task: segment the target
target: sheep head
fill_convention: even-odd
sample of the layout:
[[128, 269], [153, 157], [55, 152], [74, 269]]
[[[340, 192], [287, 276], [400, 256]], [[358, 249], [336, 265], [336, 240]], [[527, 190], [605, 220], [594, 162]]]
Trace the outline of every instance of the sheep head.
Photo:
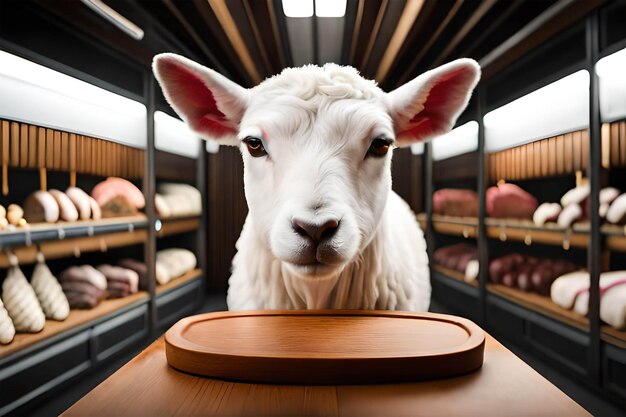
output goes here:
[[391, 187], [391, 160], [393, 148], [427, 140], [449, 131], [466, 105], [479, 77], [480, 69], [473, 60], [461, 59], [428, 72], [389, 93], [382, 92], [374, 82], [363, 79], [354, 68], [331, 64], [288, 69], [250, 89], [245, 89], [216, 72], [177, 55], [161, 54], [154, 59], [154, 71], [170, 104], [198, 136], [240, 147], [244, 163], [245, 194], [249, 207], [249, 218], [259, 237], [274, 256], [283, 261], [292, 273], [305, 278], [319, 278], [332, 275], [357, 258], [376, 233]]

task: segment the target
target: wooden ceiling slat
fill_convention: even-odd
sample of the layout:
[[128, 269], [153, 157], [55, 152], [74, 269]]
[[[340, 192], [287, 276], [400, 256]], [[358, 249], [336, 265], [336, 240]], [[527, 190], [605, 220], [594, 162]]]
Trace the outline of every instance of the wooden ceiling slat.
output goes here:
[[223, 28], [245, 69], [254, 84], [257, 84], [261, 81], [261, 77], [257, 68], [253, 61], [247, 48], [227, 7], [224, 0], [208, 0], [208, 2]]
[[507, 3], [508, 8], [495, 19], [491, 21], [489, 27], [483, 30], [479, 36], [474, 40], [470, 46], [469, 46], [458, 55], [464, 57], [468, 56], [475, 48], [492, 34], [496, 28], [497, 28], [505, 22], [515, 14], [518, 10], [525, 2], [525, 0], [515, 0]]
[[401, 47], [404, 43], [421, 10], [425, 0], [414, 0], [412, 1], [407, 1], [395, 31], [384, 54], [376, 73], [375, 79], [382, 82], [396, 58]]
[[273, 71], [272, 70], [272, 65], [269, 58], [264, 44], [262, 40], [262, 37], [257, 24], [256, 23], [255, 17], [249, 3], [249, 0], [242, 0], [243, 5], [245, 10], [248, 21], [254, 34], [255, 42], [260, 54], [266, 69], [266, 74], [270, 75]]
[[356, 47], [358, 41], [360, 28], [362, 23], [364, 10], [364, 4], [365, 0], [358, 0], [358, 4], [354, 27], [352, 35], [349, 57], [348, 63], [353, 63], [355, 59]]
[[530, 22], [523, 28], [482, 59], [480, 63], [483, 70], [481, 79], [488, 79], [513, 62], [525, 53], [544, 42], [551, 37], [578, 21], [597, 8], [608, 2], [608, 0], [588, 0], [584, 1], [572, 0], [560, 0]]
[[458, 45], [463, 39], [476, 25], [489, 10], [496, 4], [497, 0], [484, 0], [465, 23], [448, 44], [446, 48], [441, 52], [433, 62], [431, 67], [435, 67], [442, 64], [446, 58]]
[[364, 55], [361, 61], [359, 68], [365, 68], [372, 52], [373, 47], [381, 27], [382, 22], [387, 8], [390, 0], [383, 0], [378, 10], [378, 13], [367, 44]]
[[282, 68], [293, 66], [293, 59], [291, 55], [291, 50], [287, 33], [285, 17], [280, 0], [266, 0], [269, 13], [272, 30], [273, 30], [277, 48], [281, 51], [280, 56], [281, 58]]
[[463, 4], [464, 0], [457, 0], [452, 7], [451, 7], [446, 16], [436, 30], [422, 47], [413, 60], [410, 66], [406, 69], [398, 80], [398, 84], [402, 84], [415, 76], [414, 73], [417, 67], [421, 62], [422, 59], [430, 49], [455, 16]]
[[161, 0], [162, 2], [174, 16], [189, 35], [209, 60], [209, 61], [213, 62], [217, 61], [216, 57], [213, 54], [209, 49], [205, 43], [192, 26], [185, 18], [178, 8], [173, 3], [171, 0]]

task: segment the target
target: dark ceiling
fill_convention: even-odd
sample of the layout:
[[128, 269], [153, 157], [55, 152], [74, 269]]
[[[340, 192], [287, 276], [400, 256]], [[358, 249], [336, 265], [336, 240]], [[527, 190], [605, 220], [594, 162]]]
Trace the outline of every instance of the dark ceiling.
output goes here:
[[[347, 0], [346, 15], [340, 18], [290, 18], [285, 16], [281, 0], [103, 0], [107, 4], [144, 30], [144, 38], [138, 41], [126, 35], [88, 8], [79, 0], [32, 0], [42, 7], [114, 47], [122, 53], [145, 65], [149, 64], [153, 55], [160, 52], [177, 52], [215, 69], [244, 86], [251, 86], [286, 67], [308, 63], [322, 64], [330, 56], [336, 63], [354, 65], [365, 77], [375, 78], [385, 90], [390, 90], [429, 69], [460, 57], [470, 57], [493, 66], [485, 71], [486, 77], [507, 63], [506, 59], [497, 63], [487, 55], [502, 45], [516, 38], [527, 50], [603, 2], [596, 0]], [[517, 55], [508, 56], [509, 63], [522, 53], [524, 48], [518, 48]], [[544, 26], [530, 30], [540, 20]], [[543, 30], [542, 36], [534, 36]]]

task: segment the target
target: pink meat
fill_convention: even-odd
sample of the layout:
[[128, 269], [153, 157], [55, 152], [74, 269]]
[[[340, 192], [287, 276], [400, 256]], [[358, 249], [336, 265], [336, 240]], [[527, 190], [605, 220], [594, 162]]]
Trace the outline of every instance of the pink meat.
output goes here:
[[537, 200], [530, 194], [514, 184], [506, 183], [498, 186], [490, 187], [486, 193], [486, 209], [488, 216], [496, 218], [531, 219], [538, 205]]
[[454, 216], [476, 217], [478, 214], [478, 197], [476, 192], [466, 189], [440, 189], [433, 193], [433, 210], [435, 213]]
[[121, 196], [125, 197], [136, 209], [142, 209], [145, 205], [145, 199], [143, 193], [133, 184], [129, 181], [118, 177], [110, 177], [104, 181], [96, 185], [92, 191], [91, 195], [102, 208], [107, 202], [116, 197]]

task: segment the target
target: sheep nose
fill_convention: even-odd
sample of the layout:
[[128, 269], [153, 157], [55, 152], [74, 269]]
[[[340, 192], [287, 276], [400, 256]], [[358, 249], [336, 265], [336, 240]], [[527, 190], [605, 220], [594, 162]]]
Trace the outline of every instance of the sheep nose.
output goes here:
[[339, 226], [339, 222], [336, 218], [324, 219], [321, 221], [313, 221], [296, 218], [292, 219], [292, 227], [294, 228], [295, 232], [302, 236], [309, 236], [315, 243], [319, 243], [324, 240], [330, 239], [336, 232]]

